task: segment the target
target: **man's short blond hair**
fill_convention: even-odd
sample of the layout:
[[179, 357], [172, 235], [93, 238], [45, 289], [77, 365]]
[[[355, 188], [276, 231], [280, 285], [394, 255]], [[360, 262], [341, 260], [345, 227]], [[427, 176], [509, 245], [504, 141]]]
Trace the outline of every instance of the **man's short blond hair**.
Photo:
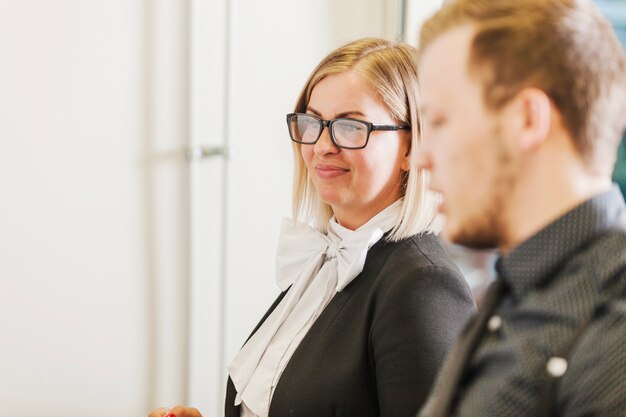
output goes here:
[[475, 30], [469, 55], [468, 70], [483, 82], [485, 105], [496, 111], [524, 88], [535, 87], [545, 92], [561, 114], [564, 126], [572, 138], [576, 148], [589, 168], [595, 173], [610, 174], [615, 161], [617, 146], [626, 125], [626, 63], [623, 49], [610, 24], [590, 0], [457, 0], [448, 3], [423, 25], [420, 36], [420, 51], [425, 50], [437, 37], [455, 27], [470, 24]]

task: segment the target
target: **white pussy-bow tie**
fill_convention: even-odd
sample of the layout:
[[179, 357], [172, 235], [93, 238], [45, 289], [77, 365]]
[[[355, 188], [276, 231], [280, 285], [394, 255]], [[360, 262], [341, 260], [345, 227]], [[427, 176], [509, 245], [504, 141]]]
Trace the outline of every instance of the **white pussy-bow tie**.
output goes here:
[[264, 417], [268, 414], [272, 388], [280, 375], [275, 372], [291, 343], [308, 326], [312, 323], [330, 301], [335, 293], [344, 289], [363, 269], [368, 249], [383, 236], [383, 230], [372, 226], [355, 231], [351, 231], [331, 222], [328, 235], [323, 234], [309, 226], [285, 219], [282, 226], [277, 258], [277, 283], [282, 292], [291, 287], [288, 292], [263, 324], [243, 347], [228, 367], [229, 372], [237, 391], [235, 406], [243, 402], [256, 416]]
[[290, 219], [284, 219], [278, 247], [277, 264], [277, 285], [283, 291], [299, 279], [307, 279], [316, 274], [325, 259], [337, 258], [337, 292], [341, 291], [362, 271], [369, 248], [379, 240], [384, 234], [380, 228], [376, 227], [353, 231], [344, 228], [335, 223], [330, 224], [329, 234], [325, 235], [310, 226], [296, 222]]

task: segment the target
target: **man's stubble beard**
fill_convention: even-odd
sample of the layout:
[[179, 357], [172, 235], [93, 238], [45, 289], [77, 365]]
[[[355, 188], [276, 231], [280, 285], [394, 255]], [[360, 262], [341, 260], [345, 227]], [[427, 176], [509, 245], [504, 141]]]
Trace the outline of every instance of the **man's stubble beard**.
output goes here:
[[491, 134], [495, 163], [485, 199], [477, 212], [467, 217], [465, 223], [453, 239], [455, 243], [476, 249], [489, 249], [501, 247], [509, 241], [508, 207], [510, 203], [510, 196], [517, 183], [518, 168], [519, 164], [515, 154], [506, 146], [505, 140], [502, 136], [502, 128], [498, 123]]

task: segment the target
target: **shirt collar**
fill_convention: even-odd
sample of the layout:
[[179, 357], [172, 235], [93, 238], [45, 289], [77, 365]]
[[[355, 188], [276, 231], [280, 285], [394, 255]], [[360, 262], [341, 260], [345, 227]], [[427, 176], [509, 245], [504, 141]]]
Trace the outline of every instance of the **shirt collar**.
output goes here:
[[519, 245], [508, 254], [501, 256], [496, 263], [496, 268], [499, 277], [512, 291], [514, 296], [518, 299], [522, 298], [534, 288], [546, 282], [563, 261], [568, 259], [571, 254], [579, 249], [592, 238], [622, 222], [622, 228], [626, 218], [624, 199], [618, 187], [614, 185], [611, 190], [599, 194], [584, 202], [545, 227], [537, 233]]
[[355, 230], [354, 231], [346, 228], [339, 224], [334, 216], [329, 221], [328, 235], [332, 240], [337, 238], [340, 240], [348, 238], [353, 234], [358, 233], [366, 233], [376, 228], [381, 229], [385, 233], [392, 229], [397, 222], [400, 215], [404, 198], [401, 198], [396, 201], [381, 211], [364, 224]]

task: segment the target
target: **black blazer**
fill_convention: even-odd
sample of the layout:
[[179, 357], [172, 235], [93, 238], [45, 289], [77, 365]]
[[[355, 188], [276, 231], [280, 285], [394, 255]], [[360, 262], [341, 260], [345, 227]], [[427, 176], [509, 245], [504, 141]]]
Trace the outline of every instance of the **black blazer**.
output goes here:
[[[476, 310], [470, 290], [463, 277], [437, 238], [429, 234], [423, 234], [398, 242], [379, 241], [369, 250], [363, 271], [342, 291], [336, 294], [305, 336], [288, 363], [275, 389], [270, 406], [269, 417], [325, 417], [338, 416], [363, 417], [374, 416], [397, 417], [414, 416], [425, 400], [442, 362], [466, 321]], [[240, 417], [240, 407], [234, 407], [236, 391], [229, 377], [225, 405], [225, 417]], [[284, 291], [273, 304], [254, 331], [259, 327], [284, 297]]]

